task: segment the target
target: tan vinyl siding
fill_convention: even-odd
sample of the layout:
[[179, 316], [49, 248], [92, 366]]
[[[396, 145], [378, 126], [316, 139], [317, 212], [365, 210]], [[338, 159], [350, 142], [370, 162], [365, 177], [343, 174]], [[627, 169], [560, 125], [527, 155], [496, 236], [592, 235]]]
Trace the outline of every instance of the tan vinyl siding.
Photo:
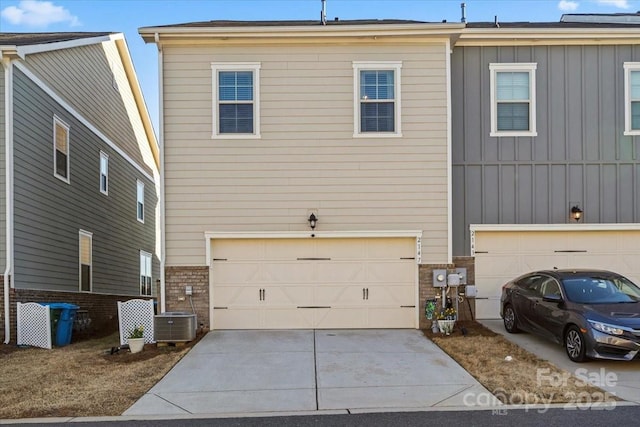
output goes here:
[[154, 164], [150, 148], [146, 139], [140, 118], [115, 42], [111, 41], [96, 44], [33, 54], [27, 57], [27, 66], [39, 77], [94, 126], [126, 152], [131, 158], [151, 173]]
[[[422, 262], [447, 263], [447, 106], [446, 43], [439, 41], [430, 44], [393, 46], [386, 45], [330, 46], [325, 45], [248, 47], [165, 46], [163, 51], [166, 197], [167, 265], [201, 265], [205, 263], [204, 231], [308, 231], [307, 218], [311, 209], [319, 216], [318, 231], [387, 230], [424, 230]], [[260, 62], [260, 139], [212, 139], [212, 63]], [[354, 138], [354, 102], [353, 61], [401, 61], [401, 105], [402, 137]]]

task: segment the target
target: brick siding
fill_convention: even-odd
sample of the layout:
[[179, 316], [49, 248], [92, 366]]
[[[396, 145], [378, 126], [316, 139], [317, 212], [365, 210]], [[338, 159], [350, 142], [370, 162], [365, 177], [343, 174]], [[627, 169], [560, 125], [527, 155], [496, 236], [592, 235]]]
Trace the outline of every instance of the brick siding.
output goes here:
[[[165, 272], [165, 292], [166, 304], [165, 308], [167, 312], [193, 312], [193, 307], [197, 316], [198, 327], [208, 329], [210, 328], [209, 309], [209, 268], [206, 266], [183, 266], [179, 267], [166, 267]], [[192, 295], [190, 299], [185, 290], [186, 286], [192, 286]]]

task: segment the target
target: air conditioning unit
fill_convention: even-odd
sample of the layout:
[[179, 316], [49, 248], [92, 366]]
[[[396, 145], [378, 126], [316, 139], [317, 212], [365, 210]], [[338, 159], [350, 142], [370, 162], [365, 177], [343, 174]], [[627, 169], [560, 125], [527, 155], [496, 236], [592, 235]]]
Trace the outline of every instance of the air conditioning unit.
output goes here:
[[159, 315], [154, 315], [154, 333], [156, 342], [186, 342], [195, 339], [196, 333], [196, 327], [197, 323], [195, 314], [186, 312], [166, 312]]

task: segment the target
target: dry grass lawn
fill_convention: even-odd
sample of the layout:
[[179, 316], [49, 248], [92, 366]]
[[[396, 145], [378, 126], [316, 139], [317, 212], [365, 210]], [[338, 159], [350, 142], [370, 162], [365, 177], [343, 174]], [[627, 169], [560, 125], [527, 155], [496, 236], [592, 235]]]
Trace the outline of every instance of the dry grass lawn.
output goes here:
[[[493, 332], [476, 322], [464, 322], [457, 322], [454, 332], [448, 336], [425, 331], [426, 336], [453, 358], [503, 403], [519, 404], [568, 403], [582, 404], [591, 403], [606, 404], [618, 399], [596, 387], [591, 385], [545, 361], [512, 343], [502, 336]], [[461, 332], [461, 326], [465, 327], [467, 333], [465, 337]], [[539, 368], [543, 370], [541, 380], [538, 373]], [[507, 356], [511, 356], [511, 361], [506, 361]]]
[[82, 341], [51, 350], [0, 345], [0, 419], [29, 418], [33, 417], [96, 416], [120, 415], [165, 375], [193, 344], [182, 347], [158, 347], [148, 344], [142, 352], [133, 354], [123, 348], [111, 356], [110, 349], [119, 345], [119, 337], [117, 333], [104, 338]]

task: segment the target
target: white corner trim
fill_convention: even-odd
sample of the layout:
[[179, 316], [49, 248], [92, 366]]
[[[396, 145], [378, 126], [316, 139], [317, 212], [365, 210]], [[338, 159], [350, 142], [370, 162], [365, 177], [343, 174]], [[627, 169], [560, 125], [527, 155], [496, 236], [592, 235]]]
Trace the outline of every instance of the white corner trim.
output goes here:
[[447, 264], [453, 264], [453, 246], [452, 237], [453, 217], [452, 213], [453, 209], [452, 182], [452, 101], [451, 78], [451, 57], [453, 53], [451, 49], [451, 44], [448, 38], [445, 45], [446, 69], [447, 115], [447, 208]]
[[13, 274], [14, 248], [14, 242], [13, 223], [14, 219], [13, 212], [14, 197], [13, 182], [13, 104], [13, 62], [7, 58], [1, 58], [4, 71], [4, 81], [3, 83], [5, 88], [4, 99], [0, 100], [5, 106], [5, 115], [4, 119], [5, 123], [5, 192], [5, 225], [6, 263], [3, 277], [4, 299], [4, 323], [5, 327], [4, 336], [5, 337], [4, 344], [8, 344], [11, 338], [10, 305], [10, 288], [14, 286], [15, 279]]
[[572, 224], [568, 223], [566, 224], [472, 224], [468, 227], [472, 233], [479, 232], [495, 231], [497, 232], [502, 231], [506, 232], [513, 231], [524, 232], [547, 231], [635, 231], [640, 230], [640, 223], [603, 223], [599, 224], [593, 223]]
[[[328, 238], [394, 238], [401, 237], [414, 238], [421, 242], [423, 232], [420, 230], [381, 230], [377, 231], [294, 231], [272, 232], [212, 232], [208, 231], [204, 233], [206, 263], [207, 267], [211, 265], [211, 247], [210, 243], [212, 239], [300, 239], [313, 238], [317, 239]], [[421, 258], [421, 252], [418, 252], [416, 259]]]
[[155, 183], [154, 178], [118, 146], [94, 126], [70, 105], [59, 96], [49, 87], [33, 73], [22, 63], [15, 62], [15, 66], [22, 72], [57, 103], [65, 109], [81, 123], [113, 149], [117, 153], [124, 158], [127, 162], [133, 166], [146, 178], [150, 181]]

